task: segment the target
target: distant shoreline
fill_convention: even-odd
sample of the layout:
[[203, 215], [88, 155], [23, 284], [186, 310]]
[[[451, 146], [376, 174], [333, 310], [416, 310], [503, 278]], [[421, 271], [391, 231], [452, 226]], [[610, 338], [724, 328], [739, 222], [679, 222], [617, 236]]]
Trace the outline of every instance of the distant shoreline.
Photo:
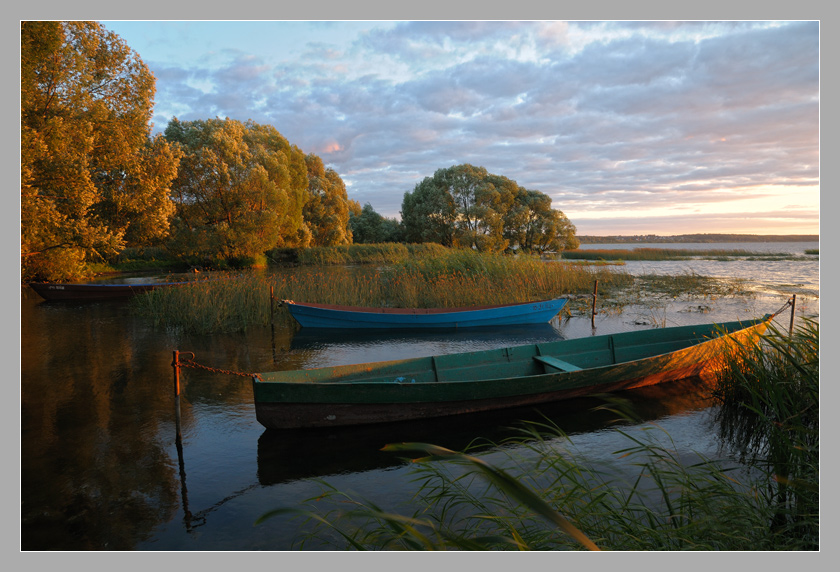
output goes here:
[[819, 235], [765, 235], [743, 234], [687, 234], [685, 235], [664, 236], [654, 235], [580, 236], [575, 237], [583, 244], [637, 243], [710, 243], [733, 242], [819, 242]]

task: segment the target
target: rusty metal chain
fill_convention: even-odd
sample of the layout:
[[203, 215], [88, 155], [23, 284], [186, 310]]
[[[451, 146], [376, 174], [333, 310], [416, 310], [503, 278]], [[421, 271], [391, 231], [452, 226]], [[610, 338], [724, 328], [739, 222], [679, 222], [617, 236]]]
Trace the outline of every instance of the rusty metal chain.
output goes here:
[[795, 303], [795, 294], [793, 297], [789, 298], [788, 299], [784, 305], [771, 315], [771, 318], [774, 318], [780, 314], [785, 310], [790, 307]]
[[[250, 373], [240, 372], [207, 366], [196, 362], [192, 359], [188, 359], [185, 361], [181, 361], [181, 356], [179, 352], [178, 361], [173, 365], [195, 368], [217, 373], [239, 376], [252, 378], [256, 378], [261, 381], [264, 381], [259, 373]], [[192, 352], [183, 352], [190, 354], [195, 357]]]

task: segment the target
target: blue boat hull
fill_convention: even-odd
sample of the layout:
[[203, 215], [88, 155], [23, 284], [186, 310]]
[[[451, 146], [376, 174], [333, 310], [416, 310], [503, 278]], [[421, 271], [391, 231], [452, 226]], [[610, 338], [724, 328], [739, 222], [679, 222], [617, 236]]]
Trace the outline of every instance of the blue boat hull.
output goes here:
[[420, 328], [437, 329], [465, 328], [546, 323], [559, 313], [567, 301], [564, 297], [552, 300], [472, 309], [458, 309], [453, 311], [417, 309], [382, 309], [345, 307], [284, 302], [294, 318], [302, 327], [309, 328], [397, 329], [416, 329]]

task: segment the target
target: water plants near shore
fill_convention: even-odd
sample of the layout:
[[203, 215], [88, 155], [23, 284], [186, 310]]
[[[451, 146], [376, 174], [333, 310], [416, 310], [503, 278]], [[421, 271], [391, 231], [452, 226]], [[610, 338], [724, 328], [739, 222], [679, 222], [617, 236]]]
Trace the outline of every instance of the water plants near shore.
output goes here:
[[[619, 268], [543, 260], [536, 256], [486, 254], [465, 250], [431, 248], [415, 251], [415, 255], [404, 257], [404, 251], [393, 257], [393, 263], [306, 265], [274, 271], [218, 274], [216, 279], [199, 280], [187, 286], [156, 290], [134, 298], [131, 305], [138, 314], [150, 318], [155, 325], [200, 333], [244, 331], [251, 327], [268, 325], [272, 319], [292, 320], [287, 311], [275, 307], [278, 300], [374, 307], [444, 308], [525, 302], [569, 296], [570, 300], [563, 312], [569, 315], [583, 315], [591, 311], [593, 286], [598, 283], [598, 312], [618, 315], [629, 305], [642, 305], [655, 322], [665, 323], [664, 308], [675, 301], [709, 301], [725, 296], [747, 296], [752, 294], [742, 281], [704, 277], [693, 273], [633, 276]], [[342, 260], [344, 255], [325, 254], [316, 260]], [[381, 248], [368, 251], [368, 261], [373, 253], [382, 253]], [[273, 311], [270, 291], [275, 297]]]
[[132, 304], [135, 311], [149, 318], [157, 325], [203, 333], [241, 331], [270, 322], [272, 309], [268, 293], [273, 291], [275, 299], [374, 307], [457, 307], [543, 300], [571, 294], [588, 295], [597, 279], [603, 293], [631, 285], [634, 280], [630, 275], [607, 267], [545, 262], [536, 257], [492, 255], [463, 250], [445, 250], [424, 256], [414, 256], [386, 265], [359, 265], [305, 266], [273, 272], [226, 274], [223, 279], [202, 280], [185, 286], [157, 290], [134, 298]]
[[671, 249], [649, 248], [635, 248], [631, 249], [590, 249], [567, 251], [561, 253], [562, 259], [567, 260], [622, 261], [654, 261], [704, 259], [710, 259], [720, 261], [744, 259], [755, 260], [785, 260], [795, 258], [791, 255], [784, 253], [775, 253], [755, 252], [739, 249]]

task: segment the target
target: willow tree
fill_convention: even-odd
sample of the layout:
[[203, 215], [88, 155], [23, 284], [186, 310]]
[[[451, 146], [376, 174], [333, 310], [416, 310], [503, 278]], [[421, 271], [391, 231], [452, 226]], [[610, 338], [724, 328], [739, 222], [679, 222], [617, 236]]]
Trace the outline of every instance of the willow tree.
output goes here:
[[178, 208], [173, 223], [173, 238], [170, 247], [176, 255], [190, 261], [253, 260], [274, 247], [297, 245], [300, 240], [308, 181], [305, 157], [298, 147], [291, 145], [274, 127], [227, 119], [214, 119], [183, 122], [173, 117], [163, 135], [183, 154], [177, 178], [173, 185], [173, 197]]
[[337, 172], [330, 168], [325, 168], [322, 160], [314, 154], [307, 154], [306, 162], [309, 181], [307, 199], [304, 209], [305, 233], [311, 246], [333, 246], [353, 243], [353, 236], [349, 221], [351, 209], [360, 212], [359, 205], [348, 198], [345, 185]]
[[519, 187], [516, 192], [514, 202], [505, 215], [505, 233], [511, 244], [517, 244], [522, 251], [543, 252], [555, 252], [578, 248], [580, 243], [576, 236], [576, 228], [562, 211], [552, 208], [552, 202], [550, 197], [538, 191], [529, 190]]
[[427, 177], [416, 185], [413, 192], [404, 194], [402, 217], [407, 239], [412, 242], [437, 242], [447, 246], [456, 246], [494, 252], [516, 248], [527, 251], [556, 251], [577, 247], [576, 229], [562, 212], [552, 208], [550, 197], [538, 191], [529, 191], [510, 179], [489, 173], [483, 168], [465, 164], [437, 170], [433, 177]]
[[351, 209], [349, 222], [353, 235], [353, 243], [376, 243], [401, 242], [403, 237], [401, 225], [396, 219], [387, 218], [376, 212], [370, 203], [366, 203], [360, 211], [356, 212], [355, 209]]
[[87, 261], [105, 259], [119, 253], [128, 244], [148, 244], [165, 238], [174, 207], [169, 197], [169, 185], [176, 172], [179, 157], [160, 137], [151, 138], [151, 119], [155, 89], [155, 78], [136, 53], [116, 35], [94, 22], [38, 22], [21, 22], [21, 273], [23, 279], [63, 279], [83, 275]]
[[440, 179], [444, 174], [439, 170], [433, 177], [427, 177], [415, 186], [414, 192], [405, 192], [402, 205], [401, 215], [407, 241], [418, 243], [430, 242], [437, 243], [450, 247], [455, 245], [457, 209], [454, 199], [448, 191], [446, 186]]

